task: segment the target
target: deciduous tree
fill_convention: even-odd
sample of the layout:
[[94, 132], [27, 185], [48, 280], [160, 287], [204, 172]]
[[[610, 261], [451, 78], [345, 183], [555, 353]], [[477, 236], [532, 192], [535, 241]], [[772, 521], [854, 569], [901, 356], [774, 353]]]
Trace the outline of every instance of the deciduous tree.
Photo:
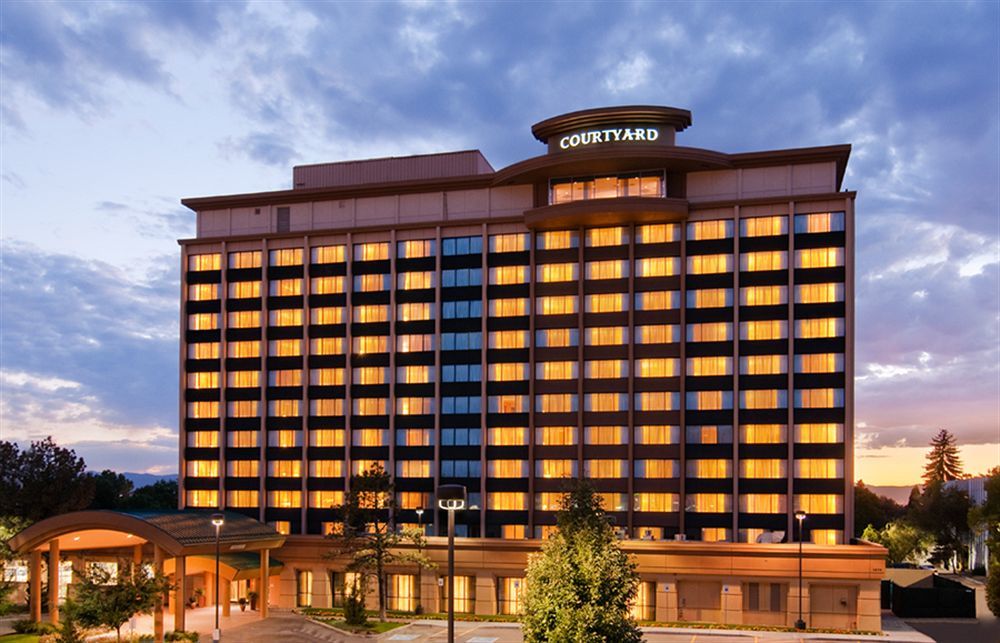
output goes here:
[[[362, 575], [361, 588], [365, 587], [367, 579], [374, 579], [377, 585], [380, 621], [386, 620], [387, 571], [390, 566], [396, 564], [415, 564], [421, 567], [430, 567], [434, 564], [422, 553], [424, 542], [423, 533], [418, 529], [397, 530], [392, 520], [395, 507], [392, 479], [382, 466], [376, 463], [356, 477], [352, 476], [344, 504], [339, 509], [342, 522], [341, 533], [331, 535], [334, 545], [333, 555], [347, 555], [350, 559], [346, 570]], [[416, 551], [406, 551], [398, 549], [401, 544], [412, 544]]]
[[128, 560], [120, 560], [115, 573], [103, 566], [94, 565], [83, 571], [75, 588], [75, 604], [73, 612], [78, 622], [85, 627], [110, 627], [117, 631], [117, 640], [121, 641], [121, 626], [136, 614], [150, 614], [156, 605], [158, 598], [170, 589], [170, 582], [161, 574], [148, 574], [144, 568], [134, 568]]
[[881, 530], [870, 525], [865, 529], [862, 538], [868, 541], [883, 545], [888, 550], [887, 561], [891, 564], [918, 563], [934, 543], [933, 536], [917, 527], [901, 521], [887, 523]]
[[875, 494], [862, 481], [858, 481], [855, 486], [855, 536], [861, 536], [868, 526], [872, 526], [875, 530], [881, 530], [889, 523], [905, 515], [905, 508], [891, 498]]
[[575, 482], [570, 486], [557, 517], [558, 529], [539, 553], [530, 556], [526, 581], [525, 615], [522, 621], [526, 643], [557, 642], [588, 643], [592, 641], [613, 641], [617, 643], [641, 642], [641, 632], [629, 614], [630, 603], [636, 596], [639, 581], [635, 562], [621, 549], [599, 498], [586, 482]]
[[86, 471], [85, 461], [72, 451], [58, 446], [50, 436], [44, 440], [32, 442], [29, 448], [23, 451], [13, 442], [0, 442], [0, 515], [9, 515], [21, 517], [33, 522], [56, 515], [86, 508], [93, 500], [95, 489], [95, 480]]

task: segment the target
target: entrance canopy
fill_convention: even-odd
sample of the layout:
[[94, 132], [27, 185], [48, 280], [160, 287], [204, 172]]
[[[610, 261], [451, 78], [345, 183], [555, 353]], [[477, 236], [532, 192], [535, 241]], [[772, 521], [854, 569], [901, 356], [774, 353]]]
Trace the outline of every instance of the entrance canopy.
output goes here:
[[[57, 541], [59, 551], [107, 549], [140, 545], [147, 542], [159, 547], [169, 556], [215, 555], [215, 530], [210, 513], [186, 511], [149, 512], [81, 511], [52, 517], [36, 523], [21, 531], [11, 539], [10, 546], [16, 553], [23, 554], [36, 550], [47, 551], [53, 541]], [[286, 538], [270, 526], [238, 513], [224, 512], [225, 522], [221, 528], [219, 537], [222, 553], [268, 550], [280, 547]]]

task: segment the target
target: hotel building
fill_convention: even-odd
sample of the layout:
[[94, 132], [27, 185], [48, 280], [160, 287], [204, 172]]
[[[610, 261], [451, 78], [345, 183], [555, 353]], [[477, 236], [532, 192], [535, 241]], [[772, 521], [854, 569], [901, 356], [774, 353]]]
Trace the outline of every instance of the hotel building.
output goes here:
[[[478, 151], [297, 166], [289, 190], [184, 199], [197, 214], [197, 237], [182, 240], [180, 462], [182, 508], [225, 508], [273, 525], [289, 537], [281, 559], [321, 567], [323, 544], [350, 477], [378, 462], [394, 476], [398, 524], [422, 525], [431, 536], [444, 534], [445, 514], [434, 510], [434, 490], [441, 484], [464, 484], [475, 508], [458, 516], [458, 532], [487, 562], [539, 545], [501, 542], [544, 537], [552, 529], [564, 477], [592, 480], [623, 537], [648, 553], [698, 543], [701, 561], [723, 552], [743, 561], [729, 567], [767, 576], [769, 564], [752, 551], [791, 539], [795, 511], [806, 510], [805, 540], [823, 546], [814, 556], [861, 556], [864, 572], [845, 565], [855, 625], [861, 612], [877, 614], [878, 548], [836, 547], [852, 537], [854, 193], [842, 190], [849, 145], [732, 154], [675, 144], [691, 121], [690, 111], [636, 105], [580, 111], [540, 121], [531, 128], [544, 153], [496, 171]], [[708, 588], [709, 605], [766, 591], [785, 617], [788, 579], [771, 589]], [[505, 580], [469, 580], [492, 597], [475, 611], [504, 610]], [[287, 594], [301, 605], [316, 583], [290, 574]], [[648, 589], [648, 601], [678, 608], [668, 583]], [[859, 608], [858, 590], [875, 598], [875, 608]], [[662, 580], [670, 564], [656, 559], [656, 578]], [[337, 580], [324, 589], [336, 600]]]
[[541, 537], [552, 524], [563, 477], [591, 479], [626, 537], [753, 542], [766, 530], [790, 533], [795, 509], [809, 512], [808, 534], [813, 542], [840, 543], [851, 528], [853, 192], [840, 192], [849, 146], [733, 154], [676, 146], [674, 136], [690, 125], [690, 112], [671, 108], [631, 107], [577, 112], [538, 123], [532, 131], [549, 153], [494, 171], [478, 151], [295, 167], [292, 190], [184, 200], [198, 215], [198, 237], [182, 242], [184, 266], [181, 373], [181, 474], [185, 507], [224, 507], [272, 523], [290, 534], [322, 534], [350, 476], [378, 461], [395, 477], [400, 523], [418, 523], [416, 509], [433, 507], [433, 491], [441, 483], [464, 484], [479, 509], [460, 519], [460, 535], [500, 538]]

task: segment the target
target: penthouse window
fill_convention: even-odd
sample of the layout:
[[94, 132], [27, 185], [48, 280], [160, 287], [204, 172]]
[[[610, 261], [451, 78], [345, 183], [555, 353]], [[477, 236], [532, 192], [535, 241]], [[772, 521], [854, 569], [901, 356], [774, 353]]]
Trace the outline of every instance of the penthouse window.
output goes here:
[[668, 224], [653, 224], [641, 225], [636, 227], [636, 236], [635, 240], [637, 244], [665, 243], [678, 241], [680, 238], [680, 228], [679, 224]]
[[556, 204], [584, 200], [605, 198], [638, 197], [661, 198], [666, 196], [664, 171], [660, 170], [623, 175], [600, 177], [575, 177], [555, 179], [550, 180], [550, 204]]
[[289, 266], [302, 265], [303, 261], [303, 250], [300, 248], [289, 248], [287, 249], [279, 249], [271, 250], [269, 254], [269, 266]]
[[795, 234], [835, 232], [844, 231], [845, 227], [845, 212], [831, 212], [829, 213], [803, 214], [795, 215]]
[[757, 217], [742, 219], [740, 223], [741, 236], [750, 238], [757, 237], [779, 236], [787, 233], [788, 218], [784, 215], [775, 215], [777, 216]]
[[489, 251], [495, 253], [501, 253], [525, 251], [529, 249], [530, 241], [530, 236], [526, 233], [512, 233], [508, 234], [503, 234], [491, 235], [489, 238]]
[[346, 246], [342, 245], [335, 245], [331, 246], [316, 246], [311, 249], [311, 259], [313, 264], [320, 264], [343, 263], [346, 261]]
[[189, 255], [188, 260], [188, 267], [189, 271], [204, 271], [219, 270], [221, 266], [221, 255], [218, 253], [211, 253], [209, 254], [201, 254]]
[[406, 240], [397, 242], [397, 258], [418, 258], [433, 257], [435, 253], [435, 240], [425, 239], [427, 240]]
[[385, 242], [379, 243], [363, 243], [354, 245], [354, 261], [366, 261], [389, 260], [389, 244]]
[[700, 221], [688, 223], [688, 227], [687, 232], [689, 240], [707, 240], [733, 238], [733, 220], [725, 220], [720, 220]]

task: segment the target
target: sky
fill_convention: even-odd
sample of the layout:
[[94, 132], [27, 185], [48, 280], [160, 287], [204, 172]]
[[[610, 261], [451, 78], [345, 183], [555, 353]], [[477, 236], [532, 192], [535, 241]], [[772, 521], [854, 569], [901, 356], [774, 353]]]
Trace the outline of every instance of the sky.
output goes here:
[[956, 434], [969, 473], [1000, 465], [1000, 2], [621, 3], [27, 2], [0, 2], [0, 438], [24, 443], [50, 435], [84, 457], [90, 468], [173, 474], [177, 467], [179, 238], [194, 237], [194, 214], [178, 203], [186, 197], [290, 188], [291, 165], [480, 148], [496, 169], [545, 152], [529, 133], [532, 123], [569, 111], [610, 105], [657, 104], [692, 110], [693, 126], [677, 136], [680, 145], [736, 152], [850, 143], [853, 149], [843, 188], [857, 191], [857, 474], [870, 485], [916, 484], [930, 438], [942, 427]]

